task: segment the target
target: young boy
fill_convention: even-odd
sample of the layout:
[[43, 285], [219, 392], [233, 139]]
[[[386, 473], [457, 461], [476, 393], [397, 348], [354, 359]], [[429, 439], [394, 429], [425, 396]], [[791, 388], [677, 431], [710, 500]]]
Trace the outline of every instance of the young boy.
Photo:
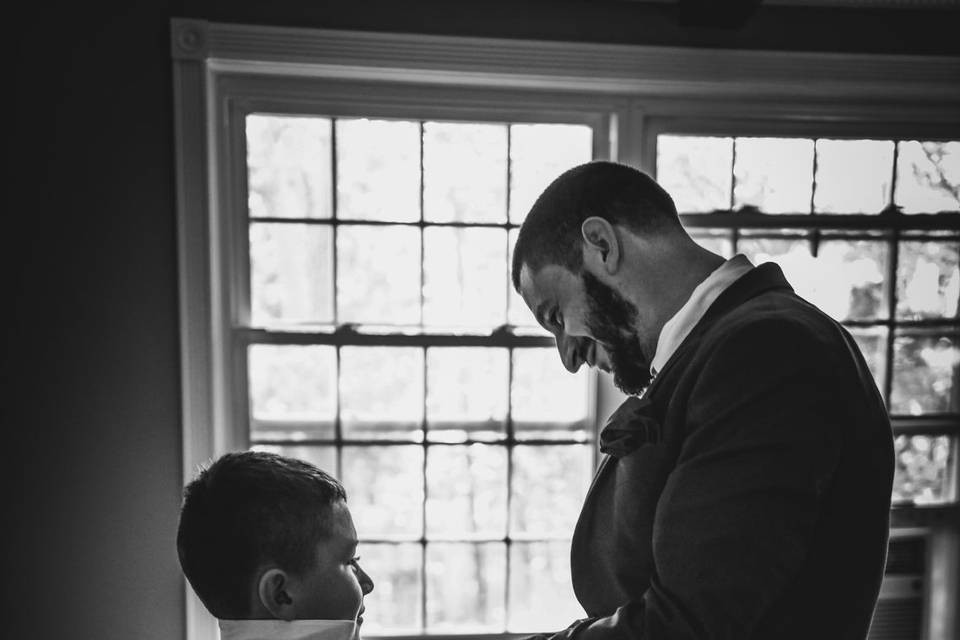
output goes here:
[[356, 555], [357, 536], [341, 483], [309, 463], [269, 453], [249, 451], [225, 454], [186, 486], [177, 536], [177, 548], [182, 570], [203, 604], [219, 621], [222, 640], [350, 640], [358, 637], [364, 609], [363, 597], [374, 589], [372, 580], [360, 567]]

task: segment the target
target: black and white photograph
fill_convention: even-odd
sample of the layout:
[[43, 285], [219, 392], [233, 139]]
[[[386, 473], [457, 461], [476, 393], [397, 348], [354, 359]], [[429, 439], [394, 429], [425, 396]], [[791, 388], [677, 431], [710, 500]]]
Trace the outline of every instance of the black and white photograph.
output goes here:
[[10, 638], [92, 640], [960, 640], [960, 0], [144, 0], [133, 3], [36, 3], [7, 11], [13, 45], [8, 188], [15, 195], [5, 228], [4, 427], [8, 435], [6, 592]]

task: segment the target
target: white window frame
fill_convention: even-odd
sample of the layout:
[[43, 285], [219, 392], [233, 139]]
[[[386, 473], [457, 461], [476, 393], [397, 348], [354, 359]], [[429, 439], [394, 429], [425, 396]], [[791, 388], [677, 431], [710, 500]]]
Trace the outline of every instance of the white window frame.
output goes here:
[[[443, 98], [442, 113], [457, 111], [465, 118], [499, 114], [526, 120], [535, 114], [603, 114], [591, 123], [603, 136], [595, 153], [652, 172], [656, 166], [651, 144], [657, 124], [671, 118], [776, 122], [784, 131], [816, 123], [852, 133], [865, 123], [888, 123], [915, 131], [956, 130], [960, 103], [960, 59], [945, 57], [720, 50], [413, 35], [226, 24], [176, 18], [171, 21], [177, 188], [182, 392], [183, 480], [190, 481], [201, 464], [246, 442], [246, 400], [234, 391], [247, 374], [232, 348], [231, 331], [237, 321], [245, 274], [232, 250], [238, 229], [231, 219], [237, 196], [236, 175], [245, 175], [245, 168], [225, 164], [237, 135], [223, 128], [228, 109], [275, 104], [283, 112], [299, 100], [313, 110], [332, 105], [348, 112], [362, 107], [367, 114], [384, 93], [375, 89], [388, 84], [396, 89], [384, 104], [384, 115], [403, 116], [403, 97], [426, 85]], [[927, 616], [940, 624], [926, 630], [925, 640], [948, 640], [960, 630], [956, 612], [949, 606], [958, 596], [960, 544], [956, 508], [931, 515], [921, 531], [931, 536], [930, 580], [935, 581], [938, 598], [929, 598]], [[215, 622], [185, 584], [187, 640], [212, 640], [217, 637]], [[607, 415], [620, 397], [604, 377], [596, 393], [598, 415]], [[316, 89], [304, 91], [304, 78], [315, 82]], [[423, 118], [422, 104], [409, 112]], [[337, 96], [336, 87], [350, 87]]]

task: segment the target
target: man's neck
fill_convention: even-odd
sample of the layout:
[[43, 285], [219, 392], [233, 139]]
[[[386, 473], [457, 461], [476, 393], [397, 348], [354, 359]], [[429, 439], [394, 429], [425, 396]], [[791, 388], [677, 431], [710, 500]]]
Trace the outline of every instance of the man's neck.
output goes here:
[[659, 335], [665, 323], [677, 313], [689, 299], [693, 292], [705, 279], [725, 262], [724, 258], [706, 250], [690, 241], [658, 252], [643, 264], [638, 265], [635, 280], [640, 285], [632, 300], [642, 317], [638, 318], [637, 334], [641, 336], [641, 344], [645, 355], [652, 359], [657, 347]]
[[725, 262], [725, 259], [694, 244], [691, 249], [685, 252], [674, 266], [674, 278], [665, 294], [662, 316], [662, 322], [660, 326], [674, 316], [689, 299], [695, 289]]

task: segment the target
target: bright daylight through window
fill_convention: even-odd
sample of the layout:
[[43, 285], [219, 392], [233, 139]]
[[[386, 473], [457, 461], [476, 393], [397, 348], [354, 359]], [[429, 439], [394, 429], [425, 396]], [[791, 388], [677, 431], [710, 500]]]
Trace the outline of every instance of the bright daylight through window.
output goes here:
[[552, 345], [509, 284], [509, 255], [516, 229], [539, 192], [561, 171], [591, 159], [594, 130], [581, 124], [447, 122], [327, 118], [318, 116], [252, 114], [245, 118], [249, 215], [250, 331], [246, 333], [251, 447], [304, 458], [337, 475], [347, 487], [365, 566], [376, 567], [367, 633], [538, 631], [580, 614], [569, 585], [569, 539], [594, 466], [594, 412], [590, 376], [585, 369], [574, 376], [564, 370]]
[[[887, 402], [897, 432], [900, 424], [929, 425], [929, 433], [897, 434], [894, 503], [930, 504], [955, 502], [957, 438], [936, 433], [940, 425], [956, 420], [960, 409], [960, 239], [956, 231], [939, 230], [935, 214], [923, 225], [914, 225], [911, 216], [960, 210], [960, 141], [870, 140], [730, 137], [663, 134], [657, 140], [657, 177], [683, 212], [708, 216], [687, 216], [687, 223], [701, 244], [724, 256], [743, 253], [755, 263], [776, 261], [798, 293], [847, 326], [856, 339]], [[851, 214], [849, 223], [824, 224], [817, 214]], [[782, 219], [765, 220], [752, 213], [782, 214]]]
[[[593, 374], [569, 374], [509, 283], [509, 258], [517, 227], [541, 189], [563, 170], [592, 158], [594, 130], [579, 124], [383, 120], [255, 113], [245, 119], [249, 246], [249, 324], [238, 333], [246, 343], [251, 447], [304, 458], [337, 475], [347, 485], [365, 562], [377, 570], [367, 634], [534, 632], [580, 615], [569, 586], [569, 538], [595, 463]], [[693, 136], [679, 131], [657, 135], [656, 171], [699, 243], [724, 256], [743, 253], [756, 264], [774, 260], [800, 294], [845, 324], [856, 338], [895, 420], [897, 458], [894, 503], [925, 505], [955, 502], [957, 437], [941, 427], [960, 413], [960, 237], [938, 226], [937, 212], [957, 210], [960, 199], [960, 141]]]

